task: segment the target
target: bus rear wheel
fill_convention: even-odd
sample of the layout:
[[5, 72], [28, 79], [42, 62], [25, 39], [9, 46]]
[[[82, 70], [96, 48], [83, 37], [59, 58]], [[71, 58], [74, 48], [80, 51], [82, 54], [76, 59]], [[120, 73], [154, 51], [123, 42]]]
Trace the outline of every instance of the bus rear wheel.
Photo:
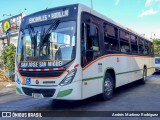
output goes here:
[[103, 92], [101, 96], [102, 100], [107, 101], [105, 100], [110, 100], [113, 96], [114, 85], [114, 81], [113, 78], [110, 73], [106, 73], [105, 78], [103, 84]]
[[143, 78], [139, 81], [143, 84], [147, 83], [146, 82], [147, 72], [147, 68], [145, 66], [143, 69]]

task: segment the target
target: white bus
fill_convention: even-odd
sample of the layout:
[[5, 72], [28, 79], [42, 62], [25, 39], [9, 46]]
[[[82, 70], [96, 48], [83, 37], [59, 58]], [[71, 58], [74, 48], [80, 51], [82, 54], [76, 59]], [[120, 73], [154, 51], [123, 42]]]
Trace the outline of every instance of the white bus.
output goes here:
[[16, 59], [16, 90], [17, 94], [31, 96], [35, 98], [39, 98], [50, 97], [54, 99], [73, 100], [81, 100], [96, 95], [100, 94], [103, 99], [107, 100], [112, 98], [114, 89], [118, 87], [132, 82], [137, 80], [141, 80], [143, 84], [147, 75], [151, 75], [155, 70], [154, 66], [153, 43], [142, 36], [104, 16], [98, 13], [90, 8], [80, 4], [74, 4], [50, 9], [31, 14], [23, 18], [20, 28]]

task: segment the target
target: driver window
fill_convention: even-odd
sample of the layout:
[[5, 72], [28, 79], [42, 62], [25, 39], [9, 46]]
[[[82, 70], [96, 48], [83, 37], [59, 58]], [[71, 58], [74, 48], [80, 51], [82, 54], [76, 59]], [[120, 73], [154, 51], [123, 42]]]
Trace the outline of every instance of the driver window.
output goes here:
[[87, 38], [86, 36], [87, 40], [87, 50], [99, 51], [99, 41], [98, 28], [96, 28], [96, 35], [94, 36], [92, 36], [88, 35], [90, 34], [90, 27], [91, 26], [87, 25]]
[[[100, 53], [99, 44], [99, 31], [97, 26], [96, 28], [95, 34], [94, 36], [90, 36], [90, 25], [88, 24], [86, 24], [85, 28], [83, 23], [82, 25], [82, 29], [81, 40], [81, 49], [82, 61], [81, 59], [82, 66], [84, 66], [98, 57]], [[85, 51], [85, 47], [86, 45], [86, 49]]]

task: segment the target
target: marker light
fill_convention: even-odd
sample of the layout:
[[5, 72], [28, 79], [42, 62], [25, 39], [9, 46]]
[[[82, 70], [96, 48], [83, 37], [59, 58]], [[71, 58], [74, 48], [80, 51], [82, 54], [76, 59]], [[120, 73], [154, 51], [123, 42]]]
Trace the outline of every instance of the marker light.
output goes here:
[[67, 85], [71, 83], [76, 73], [77, 69], [72, 69], [74, 70], [69, 71], [65, 78], [63, 79], [59, 85], [62, 86], [63, 86]]

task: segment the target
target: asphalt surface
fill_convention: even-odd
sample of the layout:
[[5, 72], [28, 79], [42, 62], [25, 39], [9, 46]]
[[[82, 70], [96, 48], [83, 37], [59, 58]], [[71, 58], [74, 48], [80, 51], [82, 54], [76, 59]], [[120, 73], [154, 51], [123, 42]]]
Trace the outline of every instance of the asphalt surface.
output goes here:
[[[30, 97], [26, 96], [18, 96], [15, 92], [11, 92], [4, 94], [0, 94], [0, 111], [54, 111], [105, 111], [160, 111], [160, 75], [155, 75], [148, 77], [145, 85], [140, 84], [139, 82], [135, 82], [116, 89], [113, 99], [105, 102], [100, 100], [97, 96], [87, 99], [80, 101], [61, 101], [53, 100], [49, 98], [41, 99], [34, 99]], [[151, 118], [140, 117], [136, 117], [124, 118], [120, 117], [116, 118], [113, 117], [109, 119], [118, 120], [150, 120]], [[67, 117], [60, 118], [58, 117], [53, 119], [67, 120], [74, 119], [72, 118]], [[88, 117], [88, 118], [84, 117], [76, 118], [77, 119], [86, 119], [90, 120], [91, 119], [99, 119], [99, 117], [92, 118]], [[101, 119], [107, 119], [103, 117], [102, 117]], [[18, 118], [11, 118], [16, 120]], [[153, 118], [159, 120], [160, 118]], [[49, 119], [47, 118], [42, 118], [45, 119]], [[22, 118], [25, 119], [27, 118]]]

